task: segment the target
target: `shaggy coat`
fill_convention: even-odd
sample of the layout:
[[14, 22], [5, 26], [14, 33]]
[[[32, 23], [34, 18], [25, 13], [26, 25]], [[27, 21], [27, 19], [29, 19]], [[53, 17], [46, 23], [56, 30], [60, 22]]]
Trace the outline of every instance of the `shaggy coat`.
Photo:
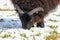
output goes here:
[[[45, 17], [48, 13], [51, 10], [57, 7], [56, 6], [59, 4], [60, 0], [12, 0], [12, 2], [13, 3], [16, 9], [16, 10], [18, 13], [21, 20], [22, 21], [22, 28], [25, 28], [25, 29], [28, 28], [29, 29], [31, 26], [33, 26], [34, 23], [38, 23], [38, 26], [44, 27], [44, 19]], [[40, 11], [38, 10], [40, 8], [41, 10]], [[31, 12], [31, 10], [33, 11]], [[38, 11], [36, 11], [37, 9]], [[19, 10], [20, 7], [20, 10]], [[35, 8], [37, 8], [35, 9]], [[41, 7], [41, 8], [40, 7]], [[36, 11], [36, 12], [35, 11]], [[30, 13], [29, 13], [30, 12]]]

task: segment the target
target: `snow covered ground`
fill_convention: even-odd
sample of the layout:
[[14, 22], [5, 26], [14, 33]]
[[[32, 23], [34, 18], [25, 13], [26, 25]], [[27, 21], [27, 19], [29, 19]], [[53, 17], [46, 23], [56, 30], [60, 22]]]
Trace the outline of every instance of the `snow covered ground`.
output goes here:
[[[14, 9], [14, 7], [12, 3], [11, 4], [11, 0], [1, 0], [3, 1], [0, 0], [0, 40], [60, 40], [60, 5], [58, 6], [57, 7], [53, 12], [49, 12], [50, 14], [49, 13], [45, 19], [44, 18], [45, 22], [45, 27], [43, 28], [36, 28], [36, 27], [29, 29], [31, 30], [26, 29], [26, 30], [21, 28], [22, 25], [20, 20], [19, 19], [18, 15]], [[7, 30], [4, 30], [5, 29]]]
[[[11, 1], [12, 0], [6, 0], [8, 1], [4, 0], [1, 1], [2, 0], [0, 0], [0, 28], [1, 30], [3, 28], [4, 29], [17, 28], [21, 27], [22, 25], [20, 20], [19, 19], [18, 15], [14, 9], [14, 7]], [[4, 2], [4, 3], [3, 4], [3, 2]]]

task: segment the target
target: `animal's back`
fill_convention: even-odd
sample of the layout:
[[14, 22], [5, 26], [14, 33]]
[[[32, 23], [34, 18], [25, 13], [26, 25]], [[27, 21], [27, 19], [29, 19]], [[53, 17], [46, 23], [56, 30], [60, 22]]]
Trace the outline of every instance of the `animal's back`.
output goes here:
[[[15, 3], [17, 3], [17, 5], [19, 5], [21, 9], [33, 9], [37, 7], [42, 7], [48, 11], [56, 7], [60, 0], [11, 0]], [[14, 2], [14, 1], [15, 1], [16, 2]]]

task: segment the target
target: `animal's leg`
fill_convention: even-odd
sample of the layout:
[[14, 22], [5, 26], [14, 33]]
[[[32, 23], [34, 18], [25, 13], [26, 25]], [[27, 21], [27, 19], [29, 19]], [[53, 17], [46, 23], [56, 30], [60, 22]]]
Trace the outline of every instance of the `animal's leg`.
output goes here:
[[44, 27], [44, 20], [43, 22], [39, 22], [37, 23], [37, 27], [45, 28]]
[[45, 24], [44, 26], [44, 19], [46, 15], [45, 12], [39, 12], [39, 15], [37, 15], [41, 18], [40, 19], [37, 23], [37, 27], [39, 27], [44, 28]]

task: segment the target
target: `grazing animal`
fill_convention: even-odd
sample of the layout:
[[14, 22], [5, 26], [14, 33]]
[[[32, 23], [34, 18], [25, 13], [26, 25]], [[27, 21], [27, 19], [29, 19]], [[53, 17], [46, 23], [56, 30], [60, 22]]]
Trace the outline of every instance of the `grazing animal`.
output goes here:
[[33, 23], [37, 23], [38, 28], [40, 25], [40, 27], [44, 27], [44, 19], [50, 10], [57, 8], [56, 7], [60, 2], [60, 0], [12, 0], [12, 2], [15, 8], [16, 8], [16, 12], [17, 11], [22, 22], [22, 28], [27, 29], [25, 28], [29, 29], [35, 24]]

